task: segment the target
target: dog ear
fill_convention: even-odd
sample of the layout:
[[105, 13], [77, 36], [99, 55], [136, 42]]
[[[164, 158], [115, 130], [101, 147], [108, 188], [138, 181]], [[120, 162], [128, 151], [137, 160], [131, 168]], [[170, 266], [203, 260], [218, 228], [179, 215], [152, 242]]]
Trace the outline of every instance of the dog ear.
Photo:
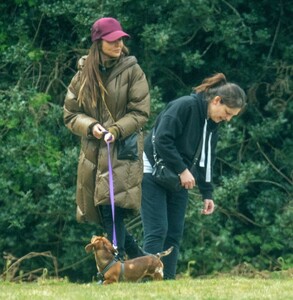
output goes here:
[[85, 246], [85, 250], [88, 254], [91, 250], [92, 252], [92, 250], [94, 246], [93, 244], [89, 244]]

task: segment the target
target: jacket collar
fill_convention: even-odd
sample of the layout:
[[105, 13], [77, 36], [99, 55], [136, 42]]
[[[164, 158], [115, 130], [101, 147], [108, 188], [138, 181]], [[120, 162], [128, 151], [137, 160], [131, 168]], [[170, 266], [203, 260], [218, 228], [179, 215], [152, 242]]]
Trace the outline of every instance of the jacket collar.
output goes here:
[[106, 85], [112, 80], [118, 76], [118, 75], [131, 66], [137, 63], [137, 59], [133, 56], [128, 56], [124, 57], [121, 57], [115, 66], [110, 75], [107, 79], [105, 83]]

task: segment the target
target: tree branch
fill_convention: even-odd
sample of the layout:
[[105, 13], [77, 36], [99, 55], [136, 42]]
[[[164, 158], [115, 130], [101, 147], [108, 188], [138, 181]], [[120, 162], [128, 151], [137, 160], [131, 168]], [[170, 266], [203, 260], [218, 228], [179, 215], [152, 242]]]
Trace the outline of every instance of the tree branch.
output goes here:
[[283, 5], [282, 0], [280, 0], [280, 14], [277, 26], [275, 32], [274, 36], [273, 41], [270, 48], [266, 61], [266, 66], [267, 66], [272, 54], [273, 50], [275, 46], [278, 34], [279, 34], [281, 22], [283, 14]]
[[261, 153], [265, 158], [274, 170], [285, 179], [292, 185], [293, 183], [293, 181], [292, 181], [277, 168], [268, 157], [261, 148], [259, 143], [257, 141], [257, 146]]

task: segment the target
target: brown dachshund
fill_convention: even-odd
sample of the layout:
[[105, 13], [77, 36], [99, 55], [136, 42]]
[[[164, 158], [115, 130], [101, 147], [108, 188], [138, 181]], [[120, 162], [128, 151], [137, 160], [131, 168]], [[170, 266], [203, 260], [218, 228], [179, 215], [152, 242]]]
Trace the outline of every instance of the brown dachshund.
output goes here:
[[98, 236], [93, 236], [90, 243], [85, 248], [86, 252], [94, 251], [97, 268], [99, 273], [98, 274], [99, 279], [105, 284], [109, 284], [125, 280], [125, 281], [136, 282], [141, 281], [145, 277], [153, 278], [153, 280], [163, 280], [163, 264], [160, 258], [171, 253], [174, 247], [170, 247], [168, 250], [152, 255], [152, 254], [135, 258], [133, 259], [122, 262], [116, 259], [115, 258], [116, 250], [106, 237]]

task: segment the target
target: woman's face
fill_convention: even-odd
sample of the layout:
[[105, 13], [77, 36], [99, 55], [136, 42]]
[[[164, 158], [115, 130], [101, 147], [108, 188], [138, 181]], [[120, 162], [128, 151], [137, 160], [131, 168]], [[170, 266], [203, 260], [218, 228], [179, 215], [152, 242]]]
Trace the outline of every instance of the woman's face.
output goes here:
[[120, 57], [122, 50], [124, 44], [122, 38], [112, 42], [108, 42], [104, 40], [102, 40], [102, 51], [105, 56], [109, 58], [116, 58]]
[[238, 115], [241, 110], [240, 108], [230, 108], [226, 105], [222, 103], [221, 102], [221, 97], [217, 96], [209, 103], [208, 112], [208, 117], [214, 121], [214, 122], [218, 123], [222, 121], [230, 121], [233, 117]]

